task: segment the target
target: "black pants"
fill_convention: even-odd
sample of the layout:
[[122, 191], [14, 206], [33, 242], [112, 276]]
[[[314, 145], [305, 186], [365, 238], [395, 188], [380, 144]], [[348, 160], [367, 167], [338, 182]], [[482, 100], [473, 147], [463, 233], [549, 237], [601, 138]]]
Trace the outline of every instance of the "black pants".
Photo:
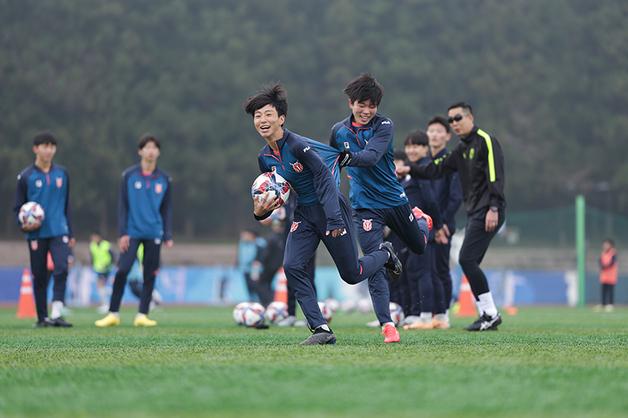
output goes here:
[[47, 301], [47, 292], [50, 276], [47, 266], [47, 255], [50, 251], [55, 266], [53, 273], [54, 280], [53, 289], [53, 301], [59, 301], [64, 302], [65, 298], [66, 285], [68, 272], [68, 258], [71, 253], [68, 243], [68, 237], [64, 236], [45, 238], [28, 241], [30, 256], [31, 271], [33, 276], [33, 289], [38, 321], [42, 321], [48, 316]]
[[[296, 296], [293, 288], [288, 281], [287, 289], [287, 293], [288, 299], [287, 303], [288, 307], [288, 316], [296, 316]], [[308, 274], [311, 279], [311, 284], [313, 289], [316, 294], [317, 292], [315, 281], [315, 273], [316, 257], [313, 257], [308, 268], [309, 270]]]
[[452, 233], [447, 244], [432, 243], [432, 249], [433, 261], [432, 272], [433, 278], [440, 283], [440, 288], [442, 288], [442, 298], [438, 298], [435, 292], [435, 313], [443, 313], [450, 308], [452, 297], [452, 281], [449, 262], [450, 256]]
[[602, 292], [602, 305], [613, 305], [614, 303], [614, 291], [615, 285], [611, 284], [602, 284], [601, 290]]
[[120, 306], [127, 280], [127, 276], [133, 265], [137, 256], [137, 250], [140, 243], [144, 245], [143, 270], [143, 275], [144, 281], [140, 298], [139, 313], [148, 314], [156, 277], [160, 262], [160, 253], [161, 241], [153, 239], [141, 239], [131, 238], [129, 247], [126, 252], [121, 253], [118, 265], [118, 269], [114, 281], [110, 304], [110, 312], [119, 312]]
[[498, 226], [491, 232], [485, 231], [485, 213], [481, 213], [476, 216], [470, 216], [467, 222], [464, 239], [459, 256], [459, 263], [469, 282], [472, 291], [477, 301], [479, 295], [489, 292], [489, 286], [484, 272], [480, 269], [480, 265], [485, 255], [491, 241], [505, 221], [505, 212], [500, 209], [499, 214]]

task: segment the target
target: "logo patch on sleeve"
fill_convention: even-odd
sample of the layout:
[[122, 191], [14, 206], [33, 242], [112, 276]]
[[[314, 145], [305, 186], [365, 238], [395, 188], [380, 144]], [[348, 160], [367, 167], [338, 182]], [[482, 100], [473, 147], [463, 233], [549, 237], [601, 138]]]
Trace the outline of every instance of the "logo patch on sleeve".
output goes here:
[[363, 219], [362, 226], [364, 231], [368, 232], [372, 230], [372, 219]]
[[163, 190], [163, 187], [161, 183], [156, 183], [155, 186], [155, 193], [157, 194], [161, 194]]

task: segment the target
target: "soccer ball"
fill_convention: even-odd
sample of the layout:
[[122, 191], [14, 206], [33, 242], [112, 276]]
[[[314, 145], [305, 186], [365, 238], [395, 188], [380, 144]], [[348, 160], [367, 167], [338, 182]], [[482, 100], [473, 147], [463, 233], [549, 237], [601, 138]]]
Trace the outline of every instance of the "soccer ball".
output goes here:
[[40, 227], [45, 217], [44, 209], [36, 202], [31, 201], [26, 203], [22, 205], [19, 211], [18, 218], [22, 226], [31, 227], [35, 226]]
[[319, 300], [318, 305], [320, 310], [324, 318], [328, 323], [331, 322], [333, 313], [331, 309], [329, 308], [325, 302], [320, 302]]
[[243, 311], [243, 324], [248, 327], [256, 327], [264, 323], [264, 308], [261, 304], [257, 303], [252, 303]]
[[325, 300], [325, 303], [330, 310], [331, 308], [332, 313], [334, 313], [340, 309], [340, 303], [338, 300], [331, 298], [329, 298]]
[[264, 316], [265, 316], [265, 319], [272, 323], [277, 323], [288, 317], [288, 305], [284, 302], [279, 301], [275, 301], [270, 303], [266, 309]]
[[389, 304], [390, 314], [391, 318], [395, 325], [398, 325], [405, 318], [404, 313], [402, 307], [398, 304], [394, 302], [390, 302]]
[[258, 176], [253, 183], [251, 190], [253, 199], [257, 199], [260, 200], [265, 198], [267, 193], [271, 193], [280, 199], [280, 206], [286, 203], [290, 195], [290, 184], [281, 176], [275, 172], [266, 172]]
[[249, 302], [241, 302], [234, 307], [233, 314], [233, 318], [237, 325], [243, 325], [244, 323], [244, 311], [252, 304]]

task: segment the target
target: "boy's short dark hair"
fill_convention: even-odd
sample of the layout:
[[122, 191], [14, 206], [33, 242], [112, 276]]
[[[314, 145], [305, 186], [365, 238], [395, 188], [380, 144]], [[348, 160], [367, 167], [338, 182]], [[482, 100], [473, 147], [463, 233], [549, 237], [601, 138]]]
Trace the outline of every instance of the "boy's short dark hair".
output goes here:
[[253, 116], [256, 111], [265, 106], [270, 104], [275, 108], [279, 116], [287, 116], [288, 107], [287, 100], [287, 93], [284, 87], [279, 82], [271, 85], [265, 86], [253, 96], [249, 97], [244, 104], [244, 109], [246, 113]]
[[416, 130], [408, 134], [404, 142], [404, 146], [410, 145], [414, 145], [429, 146], [429, 139], [426, 133], [420, 130]]
[[365, 102], [369, 99], [374, 106], [379, 106], [383, 96], [383, 88], [373, 76], [367, 73], [364, 73], [349, 82], [343, 91], [350, 99], [351, 103], [358, 102]]
[[37, 133], [33, 139], [33, 144], [34, 146], [38, 146], [44, 144], [46, 144], [57, 145], [57, 141], [55, 137], [51, 132], [45, 131], [43, 132]]
[[160, 141], [153, 135], [149, 133], [145, 133], [147, 134], [142, 135], [138, 143], [138, 149], [142, 149], [150, 142], [152, 142], [159, 150], [160, 148]]
[[449, 106], [447, 110], [449, 111], [450, 110], [456, 108], [461, 108], [466, 112], [472, 114], [473, 114], [472, 106], [469, 104], [465, 102], [458, 102]]
[[428, 127], [434, 124], [438, 124], [442, 125], [445, 129], [447, 133], [451, 133], [451, 129], [448, 123], [447, 119], [441, 116], [435, 116], [431, 118], [427, 125]]
[[400, 150], [395, 150], [393, 156], [393, 160], [401, 160], [405, 161], [407, 160], [407, 156], [405, 152]]
[[614, 240], [610, 239], [611, 238], [607, 238], [602, 242], [607, 243], [612, 247], [614, 248], [615, 247], [615, 243]]

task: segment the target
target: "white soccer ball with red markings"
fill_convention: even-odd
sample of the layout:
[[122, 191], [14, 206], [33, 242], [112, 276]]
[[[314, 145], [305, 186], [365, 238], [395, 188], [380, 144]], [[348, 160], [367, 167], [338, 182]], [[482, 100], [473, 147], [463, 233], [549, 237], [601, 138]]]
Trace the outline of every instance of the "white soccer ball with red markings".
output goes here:
[[36, 202], [31, 201], [24, 204], [21, 207], [18, 214], [18, 219], [22, 226], [31, 228], [36, 227], [40, 227], [45, 217], [45, 213], [42, 207]]
[[389, 307], [391, 318], [395, 325], [397, 325], [404, 320], [405, 316], [402, 307], [398, 304], [394, 302], [390, 302]]
[[241, 302], [234, 307], [233, 314], [233, 318], [237, 325], [243, 325], [244, 323], [244, 311], [252, 304], [249, 302]]
[[264, 323], [264, 317], [265, 309], [261, 304], [257, 303], [252, 303], [243, 311], [243, 324], [248, 327], [256, 327]]
[[267, 320], [272, 323], [277, 323], [288, 317], [288, 305], [284, 302], [279, 301], [275, 301], [270, 303], [267, 307], [264, 315]]
[[331, 322], [333, 314], [332, 310], [329, 308], [325, 302], [320, 302], [319, 300], [318, 305], [320, 310], [323, 316], [328, 323]]
[[272, 194], [280, 199], [280, 206], [286, 203], [290, 195], [290, 184], [280, 175], [275, 172], [267, 172], [261, 174], [255, 179], [251, 188], [251, 191], [253, 199], [261, 200], [265, 198], [268, 194]]

